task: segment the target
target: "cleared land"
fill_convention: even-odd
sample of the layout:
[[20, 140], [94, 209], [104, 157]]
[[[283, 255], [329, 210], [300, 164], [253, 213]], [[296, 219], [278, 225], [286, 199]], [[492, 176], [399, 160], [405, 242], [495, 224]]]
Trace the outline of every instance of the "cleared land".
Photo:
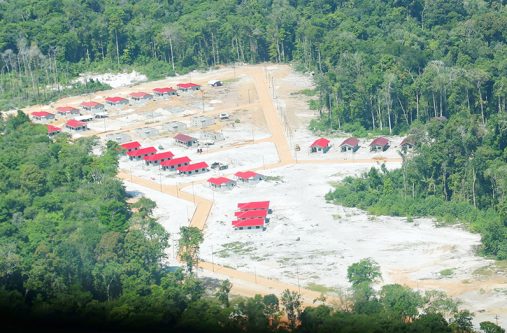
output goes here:
[[[122, 158], [119, 177], [126, 180], [127, 190], [151, 197], [158, 205], [155, 213], [162, 225], [177, 239], [176, 230], [190, 220], [190, 224], [204, 229], [205, 239], [201, 253], [203, 261], [201, 275], [230, 279], [234, 285], [233, 293], [250, 296], [256, 293], [279, 293], [286, 288], [301, 291], [307, 304], [324, 292], [336, 301], [336, 291], [348, 287], [345, 276], [347, 266], [363, 257], [372, 257], [381, 264], [384, 283], [402, 283], [418, 289], [440, 289], [463, 301], [465, 307], [475, 311], [477, 322], [484, 320], [494, 321], [497, 314], [501, 325], [507, 326], [507, 268], [475, 255], [475, 249], [480, 241], [479, 236], [454, 227], [438, 227], [429, 218], [407, 222], [404, 218], [372, 217], [359, 210], [340, 207], [325, 202], [324, 196], [332, 187], [332, 183], [379, 165], [379, 161], [386, 161], [389, 168], [399, 167], [401, 159], [397, 151], [401, 138], [391, 138], [391, 148], [385, 152], [376, 154], [368, 152], [368, 140], [362, 140], [357, 153], [340, 153], [338, 146], [345, 136], [328, 137], [334, 145], [327, 154], [309, 154], [308, 147], [317, 137], [307, 130], [308, 122], [317, 115], [307, 107], [307, 97], [298, 92], [312, 87], [311, 78], [296, 73], [287, 66], [258, 66], [225, 67], [219, 70], [121, 88], [84, 97], [80, 96], [58, 101], [55, 105], [78, 105], [81, 101], [91, 99], [99, 101], [106, 96], [124, 96], [133, 91], [150, 91], [153, 87], [172, 86], [179, 82], [193, 81], [204, 85], [203, 92], [181, 93], [179, 97], [160, 99], [142, 104], [133, 104], [121, 109], [109, 109], [109, 119], [93, 121], [90, 125], [91, 130], [78, 135], [97, 135], [103, 139], [138, 140], [144, 145], [172, 151], [176, 156], [189, 156], [193, 161], [220, 162], [229, 164], [229, 169], [186, 177]], [[233, 231], [231, 223], [237, 203], [253, 200], [270, 200], [273, 213], [265, 231]], [[172, 121], [183, 121], [189, 129], [181, 131], [201, 139], [203, 132], [223, 133], [224, 140], [217, 141], [201, 153], [175, 145], [166, 124]], [[267, 180], [255, 185], [243, 185], [228, 191], [213, 191], [207, 186], [206, 179], [220, 175], [229, 176], [240, 170], [254, 170], [267, 176]], [[191, 126], [191, 117], [203, 114], [215, 118], [215, 124], [203, 129]], [[211, 78], [225, 81], [224, 87], [213, 88], [204, 86]], [[224, 112], [230, 113], [230, 121], [220, 121], [215, 117]], [[52, 108], [38, 106], [26, 111]], [[175, 257], [169, 248], [169, 261]], [[298, 153], [295, 149], [296, 144], [302, 148]], [[54, 123], [61, 124], [65, 119], [59, 119]]]

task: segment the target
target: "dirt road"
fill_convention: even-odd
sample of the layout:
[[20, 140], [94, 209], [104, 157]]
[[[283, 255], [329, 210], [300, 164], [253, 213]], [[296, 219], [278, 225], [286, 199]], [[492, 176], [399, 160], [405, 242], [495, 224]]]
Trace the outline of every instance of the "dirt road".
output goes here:
[[[279, 162], [270, 164], [256, 169], [272, 169], [296, 163], [331, 164], [369, 163], [373, 164], [379, 161], [374, 159], [348, 160], [310, 160], [296, 161], [292, 156], [288, 141], [284, 134], [284, 129], [273, 100], [268, 89], [269, 84], [261, 66], [237, 68], [238, 75], [244, 74], [250, 76], [254, 81], [255, 86], [268, 129], [272, 137], [260, 140], [264, 142], [270, 141], [275, 144], [279, 158]], [[199, 267], [203, 269], [230, 279], [234, 284], [233, 293], [245, 296], [252, 296], [258, 293], [263, 294], [273, 293], [279, 295], [286, 289], [299, 292], [303, 299], [305, 305], [314, 305], [314, 300], [321, 296], [320, 293], [294, 285], [268, 278], [207, 262], [200, 262]], [[119, 178], [195, 203], [196, 208], [189, 225], [203, 230], [214, 203], [206, 199], [181, 190], [189, 186], [189, 183], [181, 184], [177, 187], [170, 185], [164, 185], [139, 177], [134, 176], [122, 169], [118, 174]], [[399, 159], [388, 160], [384, 161], [399, 162]], [[337, 299], [327, 299], [337, 303]]]
[[268, 129], [272, 136], [272, 141], [276, 146], [280, 161], [282, 165], [294, 163], [290, 148], [284, 133], [284, 129], [277, 115], [277, 111], [272, 98], [269, 93], [268, 86], [268, 82], [266, 78], [266, 75], [259, 66], [253, 68], [249, 67], [245, 67], [245, 74], [249, 75], [255, 82], [255, 86], [264, 115]]

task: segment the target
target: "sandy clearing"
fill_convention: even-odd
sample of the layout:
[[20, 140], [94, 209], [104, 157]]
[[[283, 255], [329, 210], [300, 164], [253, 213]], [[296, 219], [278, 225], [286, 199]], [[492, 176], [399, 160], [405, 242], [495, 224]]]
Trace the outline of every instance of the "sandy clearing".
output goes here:
[[[496, 272], [491, 276], [478, 277], [473, 272], [486, 266], [491, 266], [491, 262], [475, 255], [473, 249], [479, 242], [478, 236], [455, 228], [435, 228], [431, 220], [422, 219], [414, 223], [406, 223], [404, 219], [388, 217], [371, 217], [360, 211], [327, 204], [322, 197], [331, 187], [328, 183], [379, 165], [380, 160], [392, 162], [388, 167], [396, 167], [402, 161], [396, 150], [400, 138], [392, 138], [394, 143], [389, 151], [374, 155], [362, 148], [357, 154], [345, 154], [335, 150], [343, 138], [331, 138], [335, 146], [328, 154], [309, 154], [306, 149], [316, 137], [307, 130], [310, 119], [315, 116], [294, 92], [311, 86], [311, 81], [283, 65], [271, 66], [259, 65], [227, 68], [204, 74], [195, 74], [194, 81], [203, 82], [209, 77], [230, 80], [229, 85], [220, 90], [206, 89], [205, 95], [191, 94], [169, 101], [159, 101], [153, 105], [138, 106], [127, 112], [130, 121], [120, 132], [139, 140], [144, 144], [163, 145], [165, 149], [171, 149], [171, 134], [163, 131], [152, 137], [142, 137], [137, 129], [162, 125], [163, 121], [176, 119], [201, 112], [203, 99], [205, 114], [229, 110], [240, 123], [230, 122], [216, 127], [226, 135], [225, 143], [218, 144], [196, 157], [201, 160], [237, 157], [241, 168], [250, 168], [272, 177], [271, 181], [252, 186], [241, 186], [229, 192], [212, 192], [205, 184], [205, 179], [213, 174], [180, 178], [167, 176], [160, 181], [156, 168], [145, 171], [142, 163], [122, 161], [122, 171], [118, 177], [169, 196], [163, 200], [183, 199], [197, 206], [190, 224], [205, 229], [206, 235], [201, 257], [224, 265], [220, 276], [230, 278], [235, 284], [235, 293], [250, 296], [255, 292], [280, 294], [284, 287], [298, 288], [298, 283], [308, 305], [316, 292], [302, 288], [313, 282], [332, 289], [347, 286], [344, 274], [347, 265], [364, 255], [373, 257], [381, 264], [385, 283], [398, 282], [422, 289], [439, 288], [463, 300], [464, 306], [478, 312], [477, 319], [494, 321], [494, 314], [505, 315], [505, 274]], [[237, 201], [256, 200], [260, 197], [272, 199], [274, 210], [272, 221], [265, 232], [234, 232], [227, 223]], [[152, 86], [169, 85], [171, 79], [97, 94], [101, 96], [115, 95]], [[163, 118], [155, 106], [164, 105], [177, 111]], [[453, 275], [447, 279], [440, 276], [440, 270], [453, 268]], [[213, 274], [213, 264], [204, 262], [205, 274]], [[106, 135], [98, 122], [96, 131], [84, 134]], [[110, 118], [115, 121], [122, 121], [122, 113], [118, 112]], [[267, 154], [271, 156], [271, 163], [258, 163]], [[300, 144], [302, 151], [296, 155], [294, 149], [295, 144]], [[198, 134], [200, 130], [193, 128], [189, 132]], [[210, 103], [218, 99], [223, 103]], [[189, 149], [188, 154], [196, 154]]]
[[[306, 176], [317, 166], [309, 165], [294, 165], [264, 171], [265, 176], [281, 177], [274, 181], [260, 183], [254, 186], [240, 186], [228, 192], [215, 192], [196, 184], [194, 190], [209, 198], [209, 192], [213, 193], [214, 206], [208, 220], [203, 248], [214, 246], [222, 255], [215, 255], [216, 262], [252, 272], [256, 265], [258, 274], [273, 277], [296, 284], [298, 270], [301, 284], [315, 283], [327, 286], [346, 287], [346, 267], [362, 258], [371, 257], [380, 263], [387, 281], [392, 280], [388, 272], [393, 269], [413, 269], [412, 278], [425, 279], [433, 277], [447, 267], [458, 267], [479, 241], [478, 236], [453, 228], [440, 228], [438, 234], [430, 220], [422, 220], [414, 224], [406, 223], [404, 218], [396, 219], [382, 217], [374, 219], [359, 211], [342, 208], [325, 202], [323, 195], [331, 189], [329, 181], [338, 181], [345, 176], [367, 170], [370, 166], [343, 165], [338, 169], [333, 165], [318, 165], [319, 172], [310, 177]], [[273, 214], [266, 232], [248, 231], [232, 231], [230, 224], [238, 201], [270, 200]], [[485, 263], [478, 257], [471, 260], [469, 267], [477, 268]], [[233, 243], [241, 243], [240, 249], [230, 250]], [[205, 259], [210, 260], [209, 253], [204, 252]], [[305, 188], [304, 197], [299, 191]]]
[[147, 80], [146, 75], [133, 71], [129, 73], [123, 73], [113, 74], [109, 73], [103, 74], [97, 74], [89, 73], [81, 74], [74, 82], [84, 83], [90, 80], [98, 81], [109, 85], [113, 88], [118, 88], [128, 86], [133, 84], [142, 82]]

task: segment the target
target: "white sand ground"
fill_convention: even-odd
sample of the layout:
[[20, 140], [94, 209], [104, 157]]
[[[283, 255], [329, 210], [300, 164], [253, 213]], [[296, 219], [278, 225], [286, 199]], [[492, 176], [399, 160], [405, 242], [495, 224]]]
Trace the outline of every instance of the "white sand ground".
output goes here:
[[[208, 222], [203, 249], [214, 244], [215, 251], [226, 249], [228, 243], [241, 242], [244, 248], [237, 251], [221, 251], [222, 255], [215, 255], [216, 262], [250, 271], [256, 266], [258, 274], [283, 280], [292, 283], [297, 283], [297, 269], [302, 286], [312, 282], [332, 287], [346, 287], [346, 267], [362, 258], [371, 257], [378, 261], [382, 269], [385, 282], [390, 282], [389, 270], [409, 270], [413, 279], [437, 278], [440, 271], [447, 268], [456, 269], [456, 276], [466, 274], [470, 268], [478, 268], [485, 261], [472, 255], [473, 246], [479, 244], [479, 236], [454, 228], [435, 228], [430, 220], [418, 220], [414, 223], [407, 223], [405, 218], [368, 217], [363, 211], [334, 206], [325, 202], [324, 196], [331, 188], [330, 181], [338, 181], [345, 176], [368, 170], [367, 166], [295, 165], [263, 172], [267, 176], [281, 177], [280, 181], [264, 181], [256, 185], [240, 186], [230, 191], [212, 191], [203, 185], [196, 185], [194, 191], [214, 200], [215, 204]], [[270, 200], [273, 211], [266, 231], [234, 231], [231, 226], [237, 202]], [[203, 250], [204, 259], [211, 260], [209, 251]]]
[[[303, 286], [314, 284], [340, 289], [349, 287], [346, 276], [347, 267], [361, 259], [370, 257], [377, 261], [381, 267], [384, 283], [395, 283], [397, 278], [396, 272], [404, 271], [411, 280], [420, 281], [443, 278], [440, 273], [443, 269], [452, 269], [455, 273], [445, 281], [458, 283], [471, 277], [475, 270], [491, 264], [491, 261], [474, 255], [474, 249], [480, 242], [479, 235], [469, 233], [457, 227], [436, 227], [431, 219], [417, 219], [411, 223], [402, 218], [369, 216], [362, 211], [325, 203], [324, 196], [331, 188], [330, 181], [338, 181], [349, 175], [357, 174], [368, 169], [365, 165], [340, 166], [300, 164], [263, 172], [268, 176], [281, 177], [279, 181], [267, 181], [248, 186], [241, 186], [229, 191], [213, 191], [203, 185], [196, 185], [193, 191], [214, 201], [214, 206], [205, 231], [205, 240], [202, 246], [201, 255], [203, 259], [263, 276]], [[258, 200], [270, 200], [272, 211], [266, 231], [234, 231], [231, 225], [237, 203]], [[505, 307], [505, 290], [484, 290], [475, 292], [452, 295], [463, 301], [463, 306], [477, 312], [477, 319], [491, 320], [491, 313], [479, 312], [488, 307]], [[398, 167], [392, 164], [388, 168]]]
[[130, 73], [122, 73], [114, 74], [110, 73], [100, 74], [85, 73], [80, 75], [80, 77], [73, 81], [83, 83], [92, 79], [109, 85], [113, 88], [117, 88], [127, 86], [136, 83], [142, 82], [147, 80], [146, 75], [133, 71]]

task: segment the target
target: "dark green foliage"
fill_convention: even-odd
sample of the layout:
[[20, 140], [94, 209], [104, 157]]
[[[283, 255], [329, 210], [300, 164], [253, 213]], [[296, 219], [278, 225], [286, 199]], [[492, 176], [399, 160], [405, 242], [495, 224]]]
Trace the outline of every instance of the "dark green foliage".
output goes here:
[[488, 321], [486, 321], [480, 323], [480, 328], [482, 332], [487, 333], [505, 333], [505, 330], [493, 323]]
[[371, 258], [366, 258], [368, 259], [363, 259], [356, 263], [355, 263], [348, 267], [347, 272], [347, 277], [349, 281], [352, 285], [354, 287], [364, 283], [370, 285], [377, 280], [381, 278], [380, 268], [378, 264]]

